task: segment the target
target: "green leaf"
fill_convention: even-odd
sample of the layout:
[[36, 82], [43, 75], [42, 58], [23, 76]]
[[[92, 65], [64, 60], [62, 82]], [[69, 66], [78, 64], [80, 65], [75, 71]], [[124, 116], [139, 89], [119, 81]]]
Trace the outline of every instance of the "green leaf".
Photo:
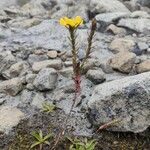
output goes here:
[[35, 142], [35, 143], [31, 145], [31, 148], [37, 147], [36, 146], [41, 144], [41, 142]]
[[49, 134], [44, 137], [44, 140], [46, 140], [53, 136], [50, 132]]

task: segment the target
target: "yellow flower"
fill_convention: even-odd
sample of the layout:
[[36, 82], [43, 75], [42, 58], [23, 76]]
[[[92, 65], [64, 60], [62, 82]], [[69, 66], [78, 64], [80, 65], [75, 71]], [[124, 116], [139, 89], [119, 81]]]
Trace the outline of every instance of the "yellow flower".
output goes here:
[[78, 26], [83, 24], [83, 20], [80, 16], [76, 16], [76, 17], [71, 19], [67, 17], [64, 17], [60, 19], [60, 25], [64, 26], [68, 28], [70, 27], [75, 28], [79, 27]]

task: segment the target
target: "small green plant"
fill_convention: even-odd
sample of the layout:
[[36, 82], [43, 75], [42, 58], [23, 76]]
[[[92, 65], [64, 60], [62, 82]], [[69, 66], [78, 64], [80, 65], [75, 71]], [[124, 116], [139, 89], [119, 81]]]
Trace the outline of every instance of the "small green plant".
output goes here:
[[70, 150], [94, 150], [97, 143], [96, 140], [89, 140], [86, 138], [83, 140], [82, 141], [76, 138], [74, 139], [68, 138], [71, 142], [72, 144], [69, 149]]
[[31, 149], [36, 147], [39, 146], [40, 150], [42, 150], [43, 146], [43, 144], [50, 145], [50, 142], [48, 140], [54, 136], [50, 133], [45, 136], [43, 136], [43, 134], [41, 130], [38, 132], [33, 131], [31, 134], [35, 139], [35, 142], [31, 145]]
[[46, 103], [44, 103], [42, 104], [43, 108], [42, 106], [42, 111], [48, 113], [48, 114], [52, 112], [53, 112], [56, 107], [54, 104]]

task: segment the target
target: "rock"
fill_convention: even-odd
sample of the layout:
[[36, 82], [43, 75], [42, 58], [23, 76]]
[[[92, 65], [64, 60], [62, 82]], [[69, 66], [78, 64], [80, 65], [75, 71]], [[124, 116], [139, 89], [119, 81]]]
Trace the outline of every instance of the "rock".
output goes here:
[[38, 72], [43, 68], [53, 68], [58, 69], [58, 70], [62, 68], [62, 64], [61, 60], [44, 60], [46, 61], [41, 61], [33, 63], [32, 68], [34, 72]]
[[14, 64], [9, 68], [9, 69], [4, 72], [3, 71], [3, 76], [7, 79], [15, 78], [16, 77], [25, 75], [29, 70], [29, 67], [27, 63], [25, 62], [18, 62]]
[[73, 61], [65, 61], [64, 63], [65, 67], [69, 67], [73, 65], [72, 62]]
[[126, 34], [126, 30], [123, 28], [118, 27], [112, 24], [108, 26], [106, 30], [109, 32], [110, 32], [116, 35], [118, 34], [121, 35], [125, 35]]
[[86, 77], [95, 84], [99, 84], [104, 82], [106, 80], [105, 75], [103, 71], [99, 69], [100, 70], [88, 70], [87, 74], [86, 72]]
[[33, 82], [37, 75], [35, 74], [27, 74], [26, 77], [26, 82], [29, 83], [33, 83]]
[[29, 56], [28, 60], [31, 66], [34, 62], [45, 61], [43, 60], [48, 60], [48, 56], [46, 55], [38, 55], [33, 54], [29, 55]]
[[79, 13], [80, 11], [80, 15], [86, 22], [89, 21], [88, 13], [88, 9], [86, 5], [85, 7], [85, 1], [83, 4], [80, 0], [80, 3], [76, 3], [76, 5], [69, 6], [69, 10], [67, 5], [63, 5], [60, 7], [59, 7], [60, 9], [53, 13], [51, 17], [55, 19], [59, 19], [65, 16], [66, 16], [66, 9], [68, 14], [70, 16], [67, 16], [71, 18], [79, 15], [78, 11]]
[[0, 92], [5, 92], [13, 96], [17, 95], [23, 88], [23, 86], [20, 78], [12, 78], [14, 79], [7, 80], [0, 83]]
[[48, 57], [53, 59], [57, 57], [57, 51], [48, 51], [47, 54]]
[[149, 34], [150, 32], [150, 19], [142, 18], [128, 18], [126, 19], [122, 19], [119, 21], [118, 26], [120, 26], [125, 27], [140, 33]]
[[34, 95], [34, 93], [30, 91], [25, 89], [25, 90], [22, 91], [20, 99], [21, 101], [21, 103], [30, 105], [33, 99]]
[[8, 23], [11, 27], [20, 28], [29, 28], [37, 25], [40, 24], [41, 20], [37, 18], [25, 19], [22, 20], [22, 18], [17, 20], [16, 19], [14, 20], [9, 21]]
[[22, 6], [21, 9], [22, 14], [26, 16], [36, 16], [37, 17], [42, 16], [46, 17], [47, 16], [47, 12], [41, 4], [41, 1], [35, 0], [37, 1], [32, 1]]
[[92, 96], [88, 102], [88, 106], [91, 111], [89, 113], [92, 122], [95, 126], [99, 126], [103, 124], [107, 123], [111, 121], [115, 118], [121, 121], [120, 123], [116, 123], [113, 127], [107, 129], [112, 131], [131, 132], [137, 133], [145, 131], [150, 125], [150, 121], [149, 117], [150, 111], [150, 102], [149, 104], [150, 98], [150, 72], [141, 74], [129, 77], [125, 77], [125, 78], [104, 83], [97, 86], [93, 92]]
[[52, 20], [45, 20], [40, 23], [40, 24], [22, 31], [19, 36], [16, 36], [12, 37], [15, 41], [16, 39], [20, 40], [20, 37], [25, 43], [26, 44], [30, 45], [36, 49], [40, 48], [39, 47], [43, 49], [46, 49], [63, 51], [64, 49], [67, 50], [69, 49], [68, 45], [68, 34], [64, 28], [65, 27], [60, 26], [58, 22], [58, 20], [50, 19]]
[[132, 51], [134, 48], [136, 44], [133, 40], [125, 38], [117, 38], [113, 40], [110, 45], [109, 48], [112, 52], [116, 53], [121, 52], [125, 52]]
[[39, 91], [52, 90], [55, 88], [58, 76], [58, 75], [55, 69], [51, 68], [45, 68], [41, 70], [38, 74], [33, 83], [34, 85]]
[[0, 74], [9, 68], [12, 64], [16, 63], [16, 58], [9, 52], [5, 52], [7, 53], [1, 53], [0, 56]]
[[26, 86], [26, 90], [27, 89], [31, 91], [34, 90], [34, 87], [32, 83], [28, 83]]
[[129, 11], [124, 4], [117, 0], [110, 0], [112, 1], [108, 0], [91, 0], [90, 3], [90, 10], [95, 13], [99, 13], [112, 12], [129, 12]]
[[73, 67], [68, 67], [66, 68], [65, 68], [59, 71], [60, 74], [65, 77], [70, 78], [68, 77], [73, 77], [74, 73], [73, 71]]
[[31, 105], [40, 109], [43, 107], [43, 104], [46, 100], [44, 97], [42, 93], [37, 93], [33, 99], [32, 103], [31, 104]]
[[100, 65], [100, 63], [97, 59], [89, 58], [83, 67], [83, 73], [86, 73], [89, 69], [93, 69], [95, 67], [99, 67]]
[[131, 13], [130, 17], [133, 18], [150, 18], [150, 16], [147, 12], [143, 11], [135, 11]]
[[147, 50], [149, 46], [144, 42], [138, 42], [138, 46], [140, 50]]
[[143, 6], [149, 7], [150, 9], [150, 1], [148, 0], [137, 0], [137, 4], [138, 3]]
[[126, 12], [112, 12], [110, 13], [104, 13], [96, 15], [96, 17], [95, 17], [98, 23], [100, 24], [101, 28], [105, 28], [112, 23], [120, 19], [128, 16], [130, 14]]
[[0, 109], [0, 132], [5, 132], [3, 133], [8, 134], [12, 129], [14, 127], [20, 122], [20, 120], [24, 118], [24, 113], [19, 110], [18, 108], [5, 106], [1, 106]]
[[147, 61], [144, 61], [141, 63], [137, 65], [137, 72], [140, 73], [146, 72], [150, 71], [150, 60], [145, 60]]
[[43, 55], [47, 52], [42, 49], [37, 49], [39, 50], [35, 50], [34, 53], [36, 55]]
[[134, 53], [128, 52], [121, 52], [117, 54], [113, 57], [113, 58], [109, 60], [110, 66], [114, 69], [124, 73], [130, 73], [130, 72], [132, 69], [134, 65], [136, 59], [136, 55]]

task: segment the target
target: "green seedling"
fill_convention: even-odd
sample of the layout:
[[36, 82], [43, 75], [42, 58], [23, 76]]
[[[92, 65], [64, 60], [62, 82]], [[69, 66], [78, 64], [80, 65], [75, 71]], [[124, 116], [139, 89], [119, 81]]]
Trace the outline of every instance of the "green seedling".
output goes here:
[[56, 106], [53, 104], [48, 103], [44, 103], [42, 104], [43, 108], [42, 106], [42, 111], [48, 113], [48, 114], [53, 112], [55, 110]]
[[96, 140], [88, 140], [86, 137], [84, 140], [80, 140], [76, 138], [74, 139], [68, 138], [71, 142], [72, 144], [69, 149], [70, 150], [94, 150], [97, 143]]
[[40, 150], [42, 150], [43, 146], [43, 144], [50, 145], [50, 142], [48, 140], [54, 136], [50, 133], [45, 136], [43, 136], [43, 134], [41, 130], [38, 132], [33, 131], [31, 134], [35, 139], [35, 142], [31, 145], [31, 149], [36, 147], [39, 146]]

